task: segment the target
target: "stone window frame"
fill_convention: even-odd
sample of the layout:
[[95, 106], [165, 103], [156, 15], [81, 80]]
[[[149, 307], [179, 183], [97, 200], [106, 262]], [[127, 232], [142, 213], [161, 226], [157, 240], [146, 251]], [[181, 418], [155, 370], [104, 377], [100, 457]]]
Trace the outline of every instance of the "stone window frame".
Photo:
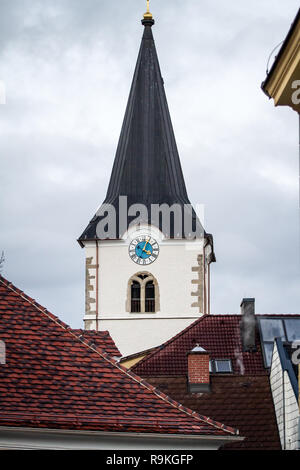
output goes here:
[[[133, 276], [131, 276], [128, 282], [127, 289], [126, 312], [131, 313], [135, 313], [139, 314], [146, 313], [157, 313], [160, 309], [160, 296], [159, 287], [157, 279], [153, 275], [153, 274], [147, 271], [136, 272]], [[131, 287], [132, 281], [136, 281], [140, 284], [141, 290], [141, 312], [131, 312]], [[155, 305], [154, 312], [145, 312], [145, 298], [146, 284], [150, 281], [152, 281], [154, 285]], [[138, 276], [146, 276], [143, 280]]]

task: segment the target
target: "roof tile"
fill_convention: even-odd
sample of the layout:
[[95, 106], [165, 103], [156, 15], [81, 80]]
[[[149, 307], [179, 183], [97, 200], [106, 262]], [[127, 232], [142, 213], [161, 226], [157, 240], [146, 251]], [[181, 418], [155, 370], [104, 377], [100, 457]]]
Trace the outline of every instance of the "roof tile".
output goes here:
[[[115, 347], [105, 334], [77, 331], [71, 329], [56, 317], [13, 286], [0, 275], [0, 339], [4, 339], [6, 344], [6, 364], [0, 367], [0, 425], [45, 427], [49, 428], [102, 430], [107, 431], [172, 433], [218, 436], [236, 436], [239, 431], [230, 427], [222, 430], [222, 424], [217, 421], [208, 422], [203, 416], [194, 413], [189, 409], [172, 400], [141, 378], [118, 364], [110, 355], [103, 351], [103, 347], [115, 351]], [[95, 343], [96, 349], [89, 345], [90, 339]]]
[[[256, 337], [256, 352], [244, 352], [242, 347], [240, 331], [241, 315], [208, 315], [202, 317], [158, 348], [132, 367], [134, 371], [144, 377], [159, 389], [187, 407], [202, 415], [210, 416], [227, 425], [239, 429], [241, 435], [247, 437], [244, 441], [225, 445], [223, 449], [272, 450], [277, 450], [281, 449], [269, 380], [268, 370], [264, 366], [258, 333]], [[233, 374], [210, 374], [210, 393], [189, 393], [187, 387], [187, 354], [197, 343], [208, 351], [212, 359], [231, 359], [233, 366]], [[212, 419], [203, 417], [208, 425]], [[223, 430], [228, 429], [223, 424]]]
[[257, 352], [244, 352], [242, 349], [240, 330], [241, 315], [205, 315], [198, 319], [184, 330], [169, 340], [133, 366], [132, 370], [140, 375], [144, 376], [153, 375], [157, 376], [170, 375], [177, 376], [186, 374], [187, 370], [187, 355], [197, 343], [206, 350], [212, 359], [219, 359], [226, 358], [231, 359], [234, 373], [240, 374], [243, 370], [243, 374], [266, 374], [267, 372], [263, 364], [261, 348], [259, 338], [257, 333], [256, 342]]

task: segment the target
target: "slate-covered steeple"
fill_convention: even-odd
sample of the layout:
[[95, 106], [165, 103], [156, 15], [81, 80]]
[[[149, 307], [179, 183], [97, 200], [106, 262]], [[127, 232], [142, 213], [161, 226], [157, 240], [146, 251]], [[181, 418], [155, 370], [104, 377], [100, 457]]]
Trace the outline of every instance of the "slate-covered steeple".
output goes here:
[[[119, 196], [127, 196], [128, 207], [136, 203], [143, 204], [147, 207], [150, 220], [151, 204], [161, 204], [165, 203], [171, 206], [175, 203], [182, 205], [190, 204], [187, 194], [168, 106], [152, 31], [154, 20], [148, 9], [142, 21], [144, 31], [120, 136], [108, 189], [104, 204], [111, 204], [115, 207], [117, 215], [119, 210]], [[79, 242], [97, 239], [96, 228], [100, 217], [96, 214], [79, 239]], [[196, 215], [193, 210], [193, 220], [196, 221]], [[123, 236], [117, 229], [117, 237]], [[128, 225], [134, 217], [128, 219]]]

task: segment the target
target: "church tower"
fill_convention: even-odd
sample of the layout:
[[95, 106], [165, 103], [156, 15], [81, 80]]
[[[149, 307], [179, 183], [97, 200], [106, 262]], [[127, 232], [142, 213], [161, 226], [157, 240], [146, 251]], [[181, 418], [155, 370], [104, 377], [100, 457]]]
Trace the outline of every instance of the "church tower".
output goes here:
[[154, 21], [147, 1], [147, 10], [142, 21], [144, 31], [112, 171], [106, 198], [78, 240], [86, 253], [86, 308], [84, 320], [86, 329], [108, 330], [124, 356], [159, 345], [197, 319], [201, 315], [210, 313], [210, 264], [215, 261], [212, 236], [205, 232], [188, 198], [169, 111], [152, 31]]

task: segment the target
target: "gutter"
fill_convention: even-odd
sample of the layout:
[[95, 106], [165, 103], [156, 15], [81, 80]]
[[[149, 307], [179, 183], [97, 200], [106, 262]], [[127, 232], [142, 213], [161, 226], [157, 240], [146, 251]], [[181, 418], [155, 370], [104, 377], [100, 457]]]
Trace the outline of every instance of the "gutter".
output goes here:
[[206, 242], [203, 246], [203, 292], [203, 313], [206, 314], [207, 314], [207, 300], [206, 283], [206, 260], [205, 249], [206, 247], [209, 243], [207, 239], [206, 238]]
[[300, 7], [294, 20], [291, 25], [287, 35], [283, 42], [283, 43], [275, 59], [269, 72], [267, 70], [267, 75], [264, 81], [262, 82], [261, 87], [262, 90], [270, 99], [271, 97], [265, 88], [272, 74], [276, 68], [285, 49], [295, 29], [300, 18]]
[[98, 240], [96, 240], [96, 331], [100, 330], [99, 329], [98, 323], [99, 315], [99, 283], [98, 285], [99, 279], [98, 280], [99, 274], [99, 251]]
[[286, 450], [286, 416], [285, 391], [285, 383], [284, 376], [285, 370], [286, 369], [282, 368], [282, 391], [283, 409], [283, 450]]
[[27, 428], [0, 426], [0, 450], [5, 449], [24, 450], [28, 449], [35, 450], [103, 450], [116, 452], [116, 450], [146, 450], [159, 449], [164, 450], [168, 449], [173, 450], [201, 450], [206, 449], [217, 450], [223, 447], [225, 444], [239, 442], [245, 439], [239, 436], [201, 435], [182, 435], [150, 433], [118, 432], [66, 430], [42, 428]]
[[201, 440], [232, 441], [242, 441], [246, 438], [238, 435], [223, 436], [219, 435], [209, 435], [201, 434], [197, 435], [183, 434], [149, 433], [131, 432], [114, 432], [79, 430], [72, 430], [44, 428], [15, 427], [9, 426], [0, 426], [0, 431], [11, 431], [39, 433], [56, 434], [61, 435], [65, 434], [68, 435], [87, 436], [112, 437], [135, 438], [151, 438], [183, 440], [194, 440], [196, 441]]

